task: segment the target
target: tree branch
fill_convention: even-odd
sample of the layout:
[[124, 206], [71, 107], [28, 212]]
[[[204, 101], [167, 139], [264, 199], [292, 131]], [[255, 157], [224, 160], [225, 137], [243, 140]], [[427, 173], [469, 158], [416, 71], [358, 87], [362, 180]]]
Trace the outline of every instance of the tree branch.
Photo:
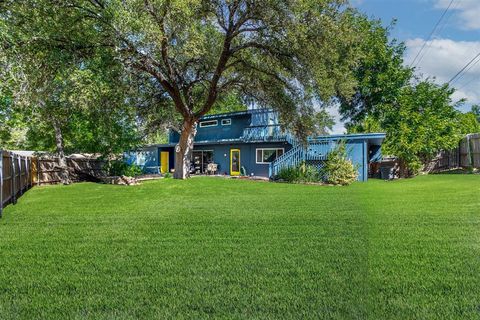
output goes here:
[[[166, 9], [162, 15], [158, 15], [158, 14], [149, 0], [144, 0], [145, 7], [147, 11], [153, 18], [157, 23], [162, 33], [162, 37], [160, 41], [160, 47], [162, 60], [167, 70], [167, 77], [172, 90], [170, 94], [176, 96], [174, 97], [172, 96], [177, 106], [177, 103], [182, 104], [177, 107], [185, 112], [182, 112], [183, 115], [187, 114], [191, 117], [191, 111], [188, 106], [186, 106], [182, 99], [182, 95], [178, 86], [177, 82], [183, 82], [182, 78], [173, 65], [170, 60], [168, 50], [169, 52], [169, 48], [168, 39], [165, 28], [165, 18], [167, 11]], [[188, 96], [183, 97], [188, 101]], [[189, 102], [190, 107], [194, 104]]]

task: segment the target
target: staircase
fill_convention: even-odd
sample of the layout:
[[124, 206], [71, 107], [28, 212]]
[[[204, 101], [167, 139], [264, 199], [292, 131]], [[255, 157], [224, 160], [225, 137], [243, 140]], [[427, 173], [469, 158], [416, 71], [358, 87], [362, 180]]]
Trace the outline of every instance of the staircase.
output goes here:
[[269, 170], [269, 177], [272, 178], [278, 174], [281, 169], [288, 167], [294, 167], [300, 164], [304, 160], [305, 156], [305, 148], [302, 144], [298, 144], [272, 162], [270, 163]]
[[269, 177], [272, 178], [276, 176], [282, 168], [295, 167], [304, 162], [310, 162], [314, 163], [319, 167], [322, 165], [318, 164], [326, 159], [328, 153], [338, 145], [336, 141], [321, 139], [308, 139], [306, 147], [293, 137], [289, 136], [287, 140], [293, 147], [288, 151], [269, 164]]

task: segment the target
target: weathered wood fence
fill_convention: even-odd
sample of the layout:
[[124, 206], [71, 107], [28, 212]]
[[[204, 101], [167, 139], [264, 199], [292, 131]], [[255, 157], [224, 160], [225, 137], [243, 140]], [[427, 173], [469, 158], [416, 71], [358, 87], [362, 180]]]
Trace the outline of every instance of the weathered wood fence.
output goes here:
[[[59, 158], [47, 156], [43, 157], [22, 156], [13, 152], [4, 151], [0, 150], [0, 218], [2, 215], [2, 211], [5, 206], [9, 204], [15, 204], [18, 198], [24, 194], [28, 189], [35, 185], [54, 184], [61, 182], [60, 175], [61, 169], [59, 165]], [[67, 165], [72, 182], [85, 181], [93, 181], [98, 178], [104, 176], [103, 167], [104, 161], [90, 158], [72, 157], [67, 157]]]
[[429, 171], [439, 171], [457, 168], [480, 168], [480, 132], [475, 134], [470, 134], [461, 140], [458, 147], [452, 150], [440, 152], [434, 160], [428, 165]]
[[32, 158], [5, 151], [0, 150], [0, 218], [2, 215], [2, 211], [5, 206], [10, 203], [15, 204], [18, 198], [26, 191], [33, 186], [31, 166], [32, 168]]
[[[81, 158], [67, 157], [67, 166], [69, 171], [69, 175], [72, 182], [87, 181], [103, 176], [104, 176], [103, 167], [105, 162], [101, 160], [88, 158]], [[32, 159], [32, 172], [33, 184], [37, 185], [54, 184], [61, 182], [61, 169], [59, 165], [59, 159], [55, 157], [36, 157]]]

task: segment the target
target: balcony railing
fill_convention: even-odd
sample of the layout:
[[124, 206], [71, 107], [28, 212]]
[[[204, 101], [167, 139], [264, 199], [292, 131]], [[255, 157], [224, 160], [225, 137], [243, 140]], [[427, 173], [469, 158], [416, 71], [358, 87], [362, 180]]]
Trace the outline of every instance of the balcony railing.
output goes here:
[[286, 141], [289, 134], [281, 130], [281, 127], [278, 125], [267, 125], [265, 126], [252, 126], [245, 128], [243, 132], [242, 139], [247, 142], [258, 142], [263, 141], [267, 142], [274, 141]]

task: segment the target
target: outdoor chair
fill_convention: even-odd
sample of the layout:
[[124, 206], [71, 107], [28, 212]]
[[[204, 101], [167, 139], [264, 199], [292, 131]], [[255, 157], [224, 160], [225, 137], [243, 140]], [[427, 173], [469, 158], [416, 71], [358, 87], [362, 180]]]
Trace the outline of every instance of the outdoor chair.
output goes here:
[[207, 173], [210, 174], [216, 174], [218, 170], [218, 164], [214, 163], [209, 163], [207, 166]]

